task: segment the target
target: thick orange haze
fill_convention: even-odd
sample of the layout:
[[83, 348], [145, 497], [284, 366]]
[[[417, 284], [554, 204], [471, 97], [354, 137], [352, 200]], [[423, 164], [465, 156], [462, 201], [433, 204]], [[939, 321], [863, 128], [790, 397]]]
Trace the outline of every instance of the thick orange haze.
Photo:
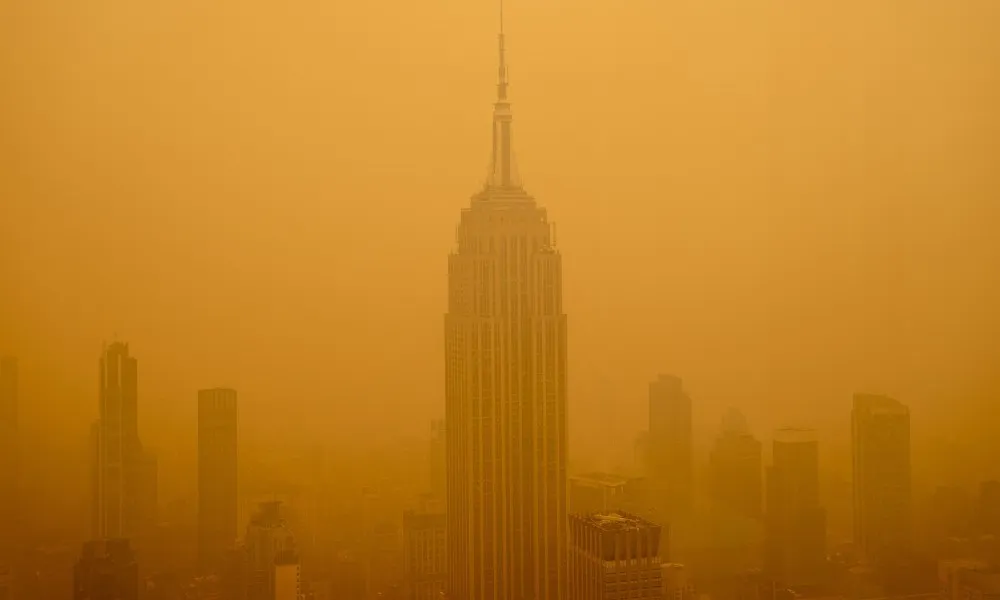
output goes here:
[[[128, 340], [140, 368], [140, 430], [160, 454], [165, 489], [194, 447], [196, 389], [221, 385], [239, 389], [244, 438], [354, 446], [428, 434], [430, 420], [443, 414], [443, 327], [447, 260], [459, 214], [486, 175], [495, 71], [497, 4], [486, 0], [376, 1], [313, 0], [267, 1], [5, 0], [0, 9], [0, 351], [20, 358], [24, 430], [43, 449], [79, 448], [97, 409], [97, 363], [102, 341]], [[661, 371], [683, 376], [695, 400], [699, 438], [714, 433], [724, 406], [742, 406], [759, 435], [780, 424], [817, 426], [840, 447], [846, 442], [850, 393], [864, 389], [894, 394], [912, 407], [915, 436], [987, 443], [968, 424], [984, 421], [1000, 390], [1000, 4], [994, 0], [824, 0], [809, 2], [722, 0], [511, 0], [506, 17], [518, 163], [527, 187], [550, 211], [563, 255], [570, 344], [571, 454], [618, 462], [645, 421], [645, 385]]]

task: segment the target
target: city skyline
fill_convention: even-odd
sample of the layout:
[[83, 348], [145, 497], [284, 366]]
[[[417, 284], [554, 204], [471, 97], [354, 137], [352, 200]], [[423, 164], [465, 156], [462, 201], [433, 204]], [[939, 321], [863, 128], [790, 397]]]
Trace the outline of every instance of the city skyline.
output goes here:
[[[962, 600], [1000, 596], [1000, 445], [996, 445], [1000, 284], [1000, 181], [993, 133], [999, 130], [1000, 10], [978, 0], [882, 8], [676, 3], [554, 5], [497, 0], [473, 4], [323, 3], [146, 6], [111, 0], [92, 10], [40, 0], [15, 10], [0, 45], [22, 59], [15, 69], [0, 60], [0, 87], [11, 90], [0, 119], [0, 217], [0, 316], [0, 362], [0, 511], [9, 522], [0, 538], [0, 600], [622, 600]], [[508, 63], [517, 64], [518, 125], [515, 137]], [[493, 96], [491, 133], [484, 126], [487, 95]]]
[[[512, 1], [508, 21], [524, 114], [519, 115], [519, 151], [531, 166], [529, 186], [559, 218], [568, 303], [582, 327], [569, 339], [578, 449], [607, 422], [617, 442], [644, 420], [644, 381], [663, 369], [681, 374], [706, 405], [706, 423], [737, 398], [759, 433], [805, 419], [822, 432], [838, 425], [840, 399], [860, 389], [902, 397], [933, 422], [968, 430], [945, 398], [960, 398], [983, 412], [989, 408], [995, 243], [982, 237], [994, 211], [981, 136], [992, 130], [988, 88], [976, 75], [993, 64], [990, 52], [958, 52], [981, 42], [987, 18], [967, 0], [940, 7], [912, 7], [905, 24], [845, 6], [811, 43], [790, 33], [816, 26], [816, 9], [775, 18], [736, 7], [724, 17], [678, 6], [608, 7], [561, 20], [541, 5]], [[450, 246], [455, 212], [484, 174], [489, 137], [478, 108], [495, 84], [495, 7], [491, 3], [399, 10], [419, 24], [435, 15], [462, 27], [403, 27], [396, 21], [368, 33], [377, 45], [367, 52], [360, 31], [330, 14], [255, 20], [238, 29], [209, 35], [212, 14], [187, 15], [174, 6], [157, 23], [172, 35], [173, 61], [196, 85], [102, 67], [108, 55], [152, 56], [142, 27], [124, 28], [74, 59], [35, 3], [22, 14], [26, 31], [54, 55], [32, 53], [9, 107], [11, 153], [25, 156], [24, 171], [4, 163], [5, 216], [0, 237], [25, 267], [4, 267], [3, 324], [2, 352], [21, 357], [22, 379], [36, 389], [22, 421], [33, 432], [51, 411], [67, 416], [47, 424], [68, 435], [73, 421], [93, 414], [94, 369], [74, 357], [96, 353], [115, 330], [144, 352], [145, 413], [175, 430], [191, 420], [182, 400], [200, 388], [221, 384], [242, 390], [246, 432], [263, 437], [276, 417], [316, 438], [335, 426], [341, 438], [380, 426], [386, 437], [421, 434], [427, 412], [440, 412], [439, 318], [445, 295], [440, 257]], [[232, 67], [213, 41], [215, 35], [256, 55], [264, 38], [287, 43], [257, 77]], [[864, 43], [880, 65], [903, 47], [923, 66], [905, 82], [876, 77], [859, 52]], [[150, 128], [97, 136], [109, 105]], [[298, 415], [332, 405], [349, 417], [324, 426]], [[197, 60], [177, 45], [188, 22], [200, 23]], [[294, 385], [297, 410], [270, 417], [266, 408]], [[44, 111], [31, 108], [30, 82], [56, 89]], [[61, 101], [87, 129], [59, 127]], [[74, 85], [73, 68], [95, 82], [89, 97]], [[588, 42], [588, 32], [604, 31], [616, 50]], [[772, 56], [759, 36], [796, 51]], [[767, 186], [750, 175], [797, 174]], [[235, 89], [245, 112], [222, 111]], [[293, 343], [313, 350], [296, 357], [276, 350]], [[293, 92], [291, 97], [261, 93], [262, 82]], [[75, 20], [66, 26], [84, 36], [97, 25]], [[935, 62], [927, 38], [951, 48]], [[276, 137], [252, 135], [256, 115]], [[151, 91], [128, 103], [132, 81]], [[373, 7], [357, 7], [365, 23], [379, 20]], [[954, 114], [976, 119], [980, 127], [957, 127]], [[382, 302], [348, 286], [355, 276]], [[397, 369], [408, 388], [377, 374]], [[408, 48], [401, 65], [389, 64], [401, 44]], [[773, 82], [750, 76], [771, 69], [781, 78]], [[284, 383], [269, 375], [271, 369], [296, 374]], [[55, 327], [59, 315], [79, 315], [69, 326]], [[947, 134], [956, 146], [946, 153], [936, 143]], [[879, 158], [903, 139], [889, 166]], [[87, 226], [54, 225], [50, 214]], [[929, 133], [908, 128], [915, 113]], [[741, 61], [718, 54], [735, 44]], [[136, 167], [133, 177], [119, 178], [123, 164]], [[392, 408], [397, 416], [381, 424], [378, 414]], [[413, 399], [400, 407], [393, 400], [405, 391]], [[316, 26], [340, 32], [319, 39]], [[197, 331], [217, 333], [192, 345]], [[726, 28], [739, 14], [747, 27]], [[269, 9], [254, 5], [247, 14], [261, 16]], [[773, 95], [773, 112], [758, 104]], [[366, 396], [357, 408], [345, 398]], [[809, 91], [793, 83], [808, 76]], [[838, 50], [831, 58], [820, 39]]]

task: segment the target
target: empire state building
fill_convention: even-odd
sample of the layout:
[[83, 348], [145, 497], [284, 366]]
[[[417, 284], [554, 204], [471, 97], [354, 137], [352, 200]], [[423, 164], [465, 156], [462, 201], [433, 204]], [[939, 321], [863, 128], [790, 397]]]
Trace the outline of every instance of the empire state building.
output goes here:
[[448, 588], [450, 600], [561, 600], [566, 597], [567, 549], [567, 332], [566, 317], [563, 310], [561, 257], [555, 246], [546, 211], [524, 190], [517, 175], [512, 150], [512, 123], [502, 26], [499, 41], [499, 79], [493, 115], [493, 149], [486, 183], [461, 213], [456, 248], [449, 257], [448, 312], [445, 318], [447, 487], [448, 517]]

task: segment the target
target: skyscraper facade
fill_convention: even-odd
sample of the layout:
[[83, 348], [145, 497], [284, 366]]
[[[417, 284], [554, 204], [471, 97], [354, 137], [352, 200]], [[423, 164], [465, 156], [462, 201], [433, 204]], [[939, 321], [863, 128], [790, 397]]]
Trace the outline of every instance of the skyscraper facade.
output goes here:
[[199, 391], [198, 396], [198, 551], [199, 567], [203, 574], [217, 572], [226, 553], [234, 544], [238, 536], [237, 441], [237, 393], [230, 389], [212, 389]]
[[886, 559], [893, 559], [906, 552], [911, 541], [911, 502], [910, 423], [909, 409], [897, 400], [883, 396], [864, 394], [856, 394], [852, 414], [852, 452], [854, 487], [854, 523], [855, 543], [869, 561], [877, 562]]
[[820, 504], [818, 443], [815, 431], [788, 428], [778, 430], [775, 434], [772, 453], [773, 465], [768, 469], [767, 486], [767, 500], [765, 570], [774, 581], [790, 586], [813, 585], [823, 582], [825, 574], [826, 550], [826, 515]]
[[457, 248], [448, 259], [448, 312], [445, 318], [446, 380], [448, 547], [448, 594], [459, 600], [554, 600], [565, 597], [567, 544], [567, 476], [566, 317], [563, 312], [561, 261], [545, 211], [520, 184], [514, 162], [503, 36], [501, 32], [498, 95], [494, 105], [492, 158], [484, 187], [463, 210], [457, 232]]
[[691, 399], [685, 390], [681, 378], [661, 374], [658, 379], [649, 384], [649, 431], [647, 445], [649, 456], [647, 461], [650, 477], [661, 505], [667, 514], [659, 516], [668, 518], [675, 512], [684, 510], [690, 506], [693, 489], [693, 432]]
[[93, 529], [95, 538], [134, 538], [140, 535], [144, 526], [153, 518], [156, 504], [156, 462], [154, 457], [144, 450], [138, 434], [138, 399], [137, 360], [129, 355], [129, 345], [116, 342], [105, 348], [99, 362], [99, 418], [92, 429], [93, 467]]

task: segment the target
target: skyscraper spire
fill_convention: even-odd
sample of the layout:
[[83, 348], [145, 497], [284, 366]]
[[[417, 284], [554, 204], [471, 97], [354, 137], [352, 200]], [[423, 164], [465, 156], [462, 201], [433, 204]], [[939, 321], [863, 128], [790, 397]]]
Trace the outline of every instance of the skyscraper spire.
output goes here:
[[508, 79], [506, 61], [505, 37], [503, 27], [503, 0], [500, 0], [500, 27], [498, 39], [499, 45], [497, 99], [494, 105], [493, 130], [493, 148], [491, 164], [487, 185], [492, 188], [521, 188], [514, 163], [511, 139], [511, 124], [512, 118], [508, 96]]
[[505, 41], [503, 23], [503, 0], [500, 0], [499, 33], [498, 39], [499, 41], [499, 61], [498, 84], [498, 102], [505, 102], [507, 99], [507, 74], [505, 56]]

